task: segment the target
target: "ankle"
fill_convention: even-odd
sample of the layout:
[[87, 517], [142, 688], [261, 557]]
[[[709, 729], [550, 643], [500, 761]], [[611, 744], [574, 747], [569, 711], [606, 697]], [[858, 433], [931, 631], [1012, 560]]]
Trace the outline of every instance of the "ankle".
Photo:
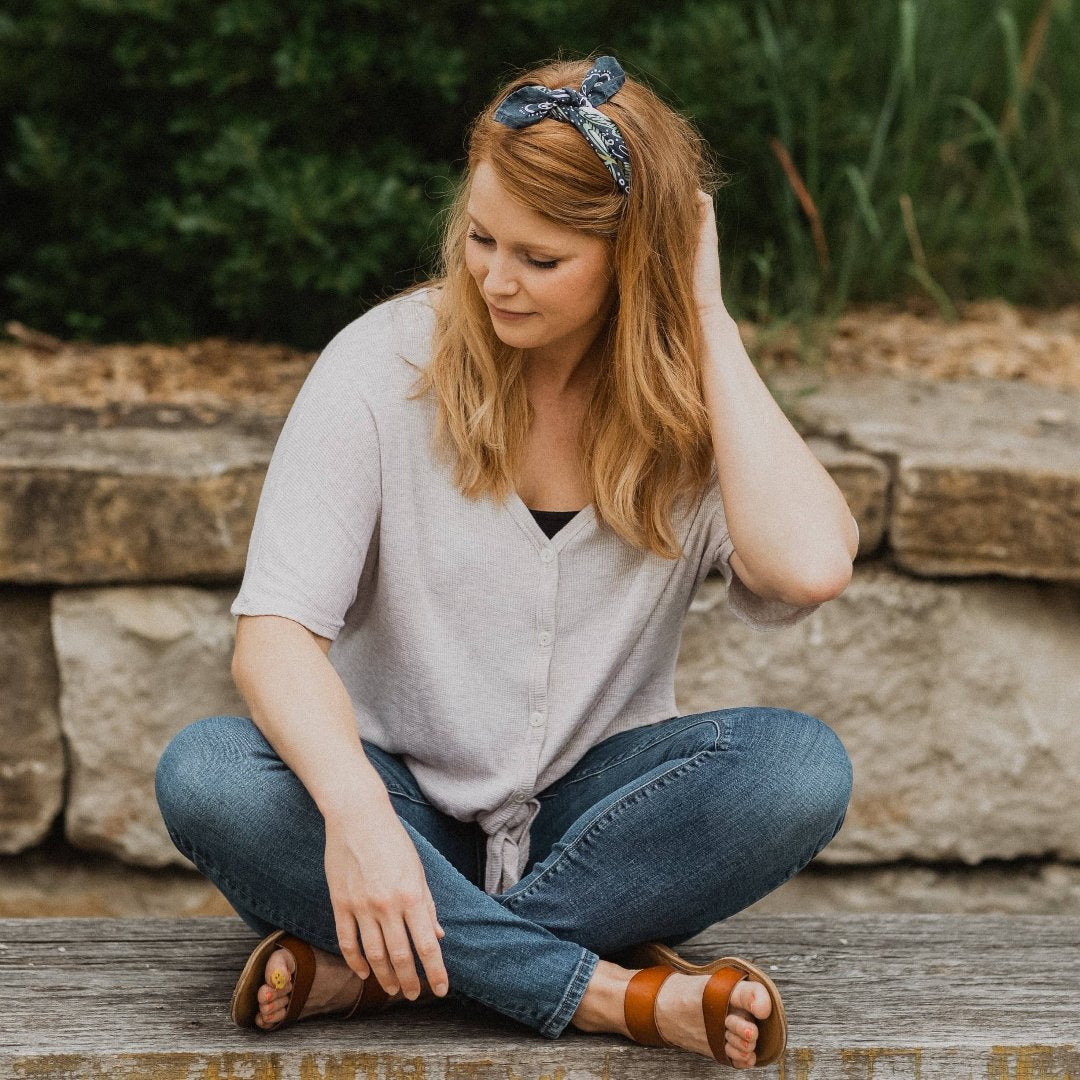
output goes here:
[[355, 1000], [356, 991], [355, 974], [341, 955], [312, 946], [315, 957], [320, 987], [326, 996], [327, 1007], [343, 1007]]
[[580, 1030], [590, 1032], [614, 1032], [626, 1035], [630, 1034], [625, 1025], [624, 1003], [626, 986], [638, 969], [627, 969], [600, 959], [570, 1023]]

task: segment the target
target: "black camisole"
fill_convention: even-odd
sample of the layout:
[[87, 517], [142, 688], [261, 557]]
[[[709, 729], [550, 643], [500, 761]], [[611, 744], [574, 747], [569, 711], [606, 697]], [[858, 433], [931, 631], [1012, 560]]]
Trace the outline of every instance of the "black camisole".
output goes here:
[[546, 511], [529, 508], [532, 514], [549, 539], [581, 511], [578, 510], [562, 511]]

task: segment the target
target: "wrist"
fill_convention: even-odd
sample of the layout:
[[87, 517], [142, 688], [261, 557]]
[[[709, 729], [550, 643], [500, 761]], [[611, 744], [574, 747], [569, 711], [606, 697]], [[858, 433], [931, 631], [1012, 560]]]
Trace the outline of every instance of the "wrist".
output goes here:
[[347, 824], [351, 829], [369, 822], [382, 822], [386, 815], [397, 818], [389, 794], [379, 774], [368, 763], [366, 767], [352, 772], [347, 783], [328, 786], [316, 794], [315, 801], [317, 806], [327, 824]]
[[353, 837], [378, 837], [386, 835], [388, 826], [392, 823], [400, 823], [396, 813], [388, 798], [384, 799], [374, 798], [368, 801], [355, 796], [349, 801], [332, 805], [325, 808], [319, 807], [323, 814], [325, 830], [329, 832], [342, 831]]

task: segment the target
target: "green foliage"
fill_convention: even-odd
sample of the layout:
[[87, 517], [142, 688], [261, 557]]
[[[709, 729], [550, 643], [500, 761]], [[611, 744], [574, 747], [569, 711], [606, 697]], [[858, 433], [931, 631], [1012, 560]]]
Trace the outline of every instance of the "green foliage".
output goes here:
[[[949, 314], [959, 300], [990, 295], [1050, 305], [1077, 299], [1080, 275], [1080, 26], [1077, 0], [1000, 0], [989, 2], [810, 0], [695, 0], [658, 6], [632, 0], [582, 5], [559, 0], [417, 3], [413, 0], [10, 0], [0, 19], [0, 212], [0, 302], [6, 317], [70, 337], [174, 341], [213, 333], [317, 348], [377, 298], [427, 272], [449, 184], [463, 167], [465, 128], [503, 77], [546, 57], [608, 52], [694, 120], [733, 179], [717, 196], [726, 299], [734, 314], [774, 320], [839, 310], [852, 301], [923, 296]], [[781, 146], [806, 186], [827, 247], [826, 262], [778, 150]], [[1043, 46], [1030, 52], [1040, 12], [1050, 15]]]

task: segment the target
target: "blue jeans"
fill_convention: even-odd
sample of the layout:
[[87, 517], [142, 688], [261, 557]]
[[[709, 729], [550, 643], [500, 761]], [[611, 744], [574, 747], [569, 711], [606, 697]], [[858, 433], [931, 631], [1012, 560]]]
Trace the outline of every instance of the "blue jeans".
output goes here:
[[[847, 810], [853, 775], [846, 749], [831, 728], [811, 715], [779, 708], [741, 707], [675, 717], [614, 735], [591, 748], [570, 772], [536, 795], [542, 805], [530, 828], [530, 861], [521, 879], [500, 895], [483, 892], [485, 835], [478, 825], [449, 817], [428, 803], [402, 759], [362, 740], [363, 750], [385, 783], [395, 810], [417, 849], [445, 936], [439, 943], [451, 987], [447, 998], [477, 1002], [556, 1039], [574, 1015], [599, 960], [651, 939], [675, 946], [752, 904], [798, 873], [839, 831]], [[328, 952], [341, 954], [324, 869], [324, 818], [304, 786], [248, 717], [224, 715], [197, 720], [176, 733], [158, 761], [155, 780], [157, 801], [173, 843], [222, 892], [246, 924], [261, 936], [281, 928]], [[422, 981], [426, 975], [414, 947], [414, 964]]]

